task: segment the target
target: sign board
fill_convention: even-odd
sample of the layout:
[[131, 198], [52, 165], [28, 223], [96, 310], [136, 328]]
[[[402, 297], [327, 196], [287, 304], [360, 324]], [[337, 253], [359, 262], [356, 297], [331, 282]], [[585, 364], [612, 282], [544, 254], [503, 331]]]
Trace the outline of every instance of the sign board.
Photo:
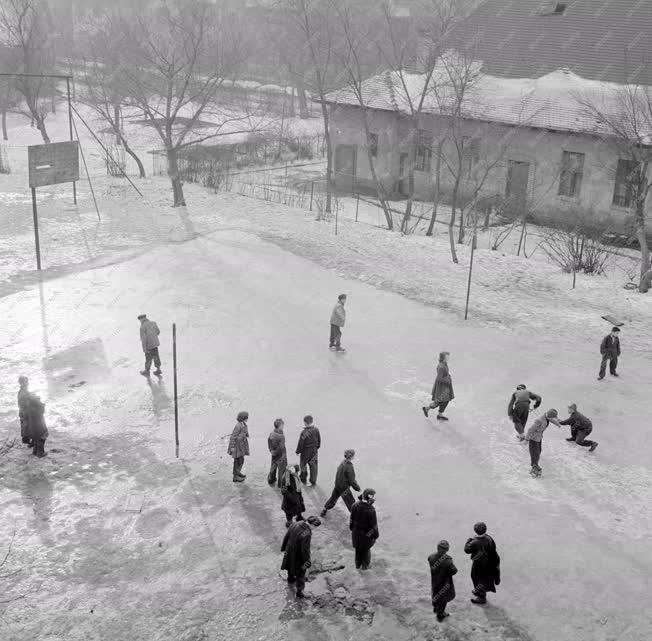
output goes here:
[[67, 141], [63, 142], [28, 146], [29, 182], [30, 188], [79, 181], [79, 152], [78, 141]]

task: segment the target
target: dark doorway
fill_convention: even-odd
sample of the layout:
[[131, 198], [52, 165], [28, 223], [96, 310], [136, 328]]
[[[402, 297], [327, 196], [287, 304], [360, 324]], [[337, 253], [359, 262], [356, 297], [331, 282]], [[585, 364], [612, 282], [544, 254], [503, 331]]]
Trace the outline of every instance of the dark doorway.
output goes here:
[[335, 151], [335, 181], [338, 188], [353, 192], [355, 186], [356, 178], [357, 151], [355, 146], [347, 145], [337, 145]]
[[398, 191], [400, 195], [405, 196], [409, 196], [409, 189], [407, 172], [408, 160], [408, 153], [401, 153], [399, 160], [399, 172]]
[[506, 198], [523, 207], [527, 199], [530, 163], [522, 161], [514, 161], [510, 160], [509, 162], [506, 189]]

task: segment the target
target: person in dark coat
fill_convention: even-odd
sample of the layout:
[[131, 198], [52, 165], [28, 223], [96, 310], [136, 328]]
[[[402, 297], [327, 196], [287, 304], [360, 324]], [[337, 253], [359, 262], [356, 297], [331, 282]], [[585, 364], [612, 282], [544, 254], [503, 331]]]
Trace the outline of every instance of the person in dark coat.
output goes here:
[[302, 494], [301, 485], [298, 474], [299, 469], [299, 465], [288, 465], [285, 470], [281, 480], [281, 485], [282, 501], [281, 508], [284, 512], [286, 517], [286, 527], [290, 526], [294, 517], [299, 521], [303, 520], [302, 514], [305, 510], [305, 506]]
[[620, 353], [621, 355], [619, 336], [620, 331], [618, 327], [613, 327], [610, 333], [602, 341], [600, 347], [600, 352], [602, 356], [601, 364], [599, 372], [598, 380], [602, 380], [605, 375], [607, 362], [609, 362], [609, 369], [612, 376], [618, 377], [616, 370]]
[[443, 621], [449, 614], [445, 612], [446, 604], [455, 599], [456, 594], [452, 577], [457, 573], [457, 569], [448, 553], [450, 547], [448, 541], [442, 540], [437, 544], [437, 552], [428, 557], [431, 575], [431, 596], [433, 608], [439, 622]]
[[422, 410], [426, 417], [428, 417], [429, 410], [438, 408], [437, 419], [447, 421], [448, 419], [443, 413], [448, 405], [454, 398], [454, 394], [452, 384], [452, 379], [449, 372], [448, 363], [449, 352], [444, 351], [439, 354], [436, 379], [432, 391], [432, 402], [428, 407], [424, 406]]
[[527, 389], [524, 384], [519, 384], [510, 399], [508, 406], [508, 417], [512, 420], [519, 439], [523, 441], [523, 436], [529, 415], [530, 409], [530, 402], [534, 401], [533, 409], [537, 409], [540, 405], [542, 401], [542, 397]]
[[320, 433], [317, 427], [313, 423], [313, 417], [307, 414], [304, 418], [304, 427], [299, 438], [296, 450], [296, 454], [300, 456], [300, 476], [301, 482], [305, 484], [308, 478], [308, 469], [310, 473], [310, 482], [312, 486], [316, 485], [318, 472], [318, 453], [321, 443]]
[[33, 447], [33, 443], [28, 435], [29, 431], [28, 422], [28, 406], [30, 393], [28, 388], [29, 386], [29, 381], [27, 376], [22, 375], [18, 377], [19, 386], [19, 390], [17, 394], [17, 399], [22, 443], [28, 445], [29, 447]]
[[360, 488], [356, 481], [355, 472], [352, 461], [355, 455], [355, 451], [351, 449], [347, 449], [344, 453], [344, 459], [340, 464], [337, 469], [334, 488], [332, 494], [325, 504], [320, 516], [322, 517], [326, 516], [327, 511], [333, 508], [337, 502], [337, 500], [341, 497], [350, 513], [355, 501], [350, 488], [360, 492]]
[[296, 584], [296, 597], [303, 599], [306, 573], [311, 564], [311, 543], [312, 531], [311, 526], [316, 527], [322, 523], [317, 517], [311, 516], [306, 520], [299, 521], [291, 524], [284, 537], [281, 548], [284, 553], [281, 569], [287, 571], [287, 581], [289, 585]]
[[591, 420], [577, 411], [577, 404], [571, 403], [568, 407], [570, 416], [566, 420], [560, 421], [560, 425], [569, 425], [571, 429], [571, 436], [565, 440], [575, 442], [579, 445], [590, 448], [589, 452], [593, 452], [597, 447], [599, 443], [585, 438], [591, 433], [593, 428]]
[[268, 446], [271, 456], [271, 460], [270, 469], [267, 480], [268, 484], [272, 485], [277, 482], [277, 471], [278, 473], [278, 487], [281, 488], [282, 480], [287, 464], [287, 458], [285, 442], [285, 437], [283, 432], [284, 426], [284, 422], [281, 418], [277, 418], [274, 422], [274, 429], [268, 437]]
[[250, 454], [248, 440], [249, 435], [247, 423], [249, 416], [248, 412], [244, 411], [237, 414], [237, 421], [231, 435], [228, 447], [227, 452], [233, 459], [233, 482], [243, 482], [246, 477], [241, 471], [244, 463], [244, 458]]
[[40, 458], [47, 455], [44, 450], [45, 442], [49, 435], [44, 416], [45, 406], [39, 396], [30, 393], [28, 398], [27, 409], [27, 418], [28, 422], [27, 435], [33, 444], [33, 455]]
[[486, 524], [480, 522], [473, 525], [476, 536], [468, 539], [464, 548], [465, 553], [471, 555], [472, 564], [471, 575], [474, 587], [473, 593], [475, 596], [470, 601], [476, 604], [485, 604], [487, 592], [496, 592], [496, 586], [500, 584], [500, 560], [494, 540], [486, 533], [487, 529]]
[[350, 529], [352, 533], [352, 544], [355, 550], [355, 564], [356, 568], [365, 570], [369, 568], [371, 557], [370, 550], [375, 543], [379, 536], [376, 512], [374, 506], [376, 490], [367, 487], [363, 492], [359, 499], [353, 506], [351, 510], [350, 521]]

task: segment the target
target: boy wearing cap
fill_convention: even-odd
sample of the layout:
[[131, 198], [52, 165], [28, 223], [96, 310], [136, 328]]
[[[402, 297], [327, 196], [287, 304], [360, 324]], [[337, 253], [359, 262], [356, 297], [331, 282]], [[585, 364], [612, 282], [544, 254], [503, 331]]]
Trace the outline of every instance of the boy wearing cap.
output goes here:
[[566, 420], [560, 421], [560, 425], [569, 425], [571, 429], [571, 436], [565, 440], [575, 442], [579, 445], [590, 448], [589, 452], [593, 452], [597, 447], [599, 443], [585, 439], [592, 431], [592, 421], [577, 411], [577, 404], [571, 403], [568, 407], [570, 416]]
[[453, 600], [456, 595], [453, 580], [452, 578], [458, 571], [453, 562], [452, 558], [448, 555], [449, 545], [448, 541], [442, 540], [437, 544], [437, 552], [428, 557], [431, 575], [431, 597], [433, 608], [439, 622], [443, 621], [449, 614], [445, 612], [447, 603]]
[[529, 416], [530, 408], [530, 401], [534, 401], [533, 409], [538, 408], [542, 402], [542, 398], [538, 395], [528, 390], [525, 384], [519, 384], [510, 399], [508, 406], [508, 416], [513, 422], [518, 437], [522, 442], [525, 428]]
[[360, 488], [356, 481], [355, 472], [352, 461], [356, 452], [352, 449], [347, 449], [344, 453], [344, 458], [337, 469], [334, 488], [332, 494], [325, 504], [320, 516], [325, 517], [328, 510], [332, 509], [341, 497], [350, 513], [355, 501], [350, 488], [360, 492]]
[[621, 355], [619, 337], [618, 335], [620, 331], [618, 327], [613, 327], [611, 331], [602, 341], [600, 347], [600, 353], [603, 355], [599, 372], [598, 380], [602, 380], [605, 376], [607, 363], [609, 360], [609, 369], [612, 376], [618, 377], [616, 370], [618, 362], [618, 357]]
[[304, 598], [304, 592], [306, 573], [311, 564], [311, 541], [312, 531], [310, 526], [318, 527], [321, 523], [320, 519], [311, 515], [307, 520], [296, 521], [289, 526], [282, 543], [281, 550], [284, 554], [281, 569], [287, 571], [287, 581], [289, 585], [296, 584], [296, 598]]
[[371, 488], [367, 488], [363, 492], [359, 499], [354, 505], [351, 510], [350, 521], [350, 529], [352, 533], [352, 544], [355, 550], [355, 564], [356, 568], [365, 570], [369, 568], [371, 557], [370, 551], [379, 536], [376, 512], [373, 504], [375, 501], [375, 490]]
[[148, 319], [145, 314], [141, 314], [137, 317], [141, 324], [140, 331], [140, 335], [143, 352], [145, 353], [145, 369], [140, 372], [143, 376], [149, 377], [152, 360], [156, 368], [154, 373], [157, 377], [161, 375], [161, 363], [158, 348], [160, 344], [159, 337], [160, 331], [156, 323]]
[[486, 592], [496, 592], [496, 586], [500, 584], [501, 579], [500, 572], [500, 558], [497, 552], [496, 545], [492, 537], [487, 534], [487, 527], [485, 523], [479, 522], [474, 525], [475, 537], [468, 538], [463, 550], [471, 556], [472, 563], [471, 576], [474, 587], [473, 591], [474, 597], [470, 601], [475, 604], [486, 604]]
[[542, 449], [542, 439], [543, 433], [551, 422], [559, 427], [558, 413], [556, 409], [549, 409], [544, 415], [537, 418], [528, 429], [524, 439], [528, 442], [531, 461], [531, 469], [530, 474], [535, 477], [541, 476], [542, 469], [539, 465], [539, 462]]

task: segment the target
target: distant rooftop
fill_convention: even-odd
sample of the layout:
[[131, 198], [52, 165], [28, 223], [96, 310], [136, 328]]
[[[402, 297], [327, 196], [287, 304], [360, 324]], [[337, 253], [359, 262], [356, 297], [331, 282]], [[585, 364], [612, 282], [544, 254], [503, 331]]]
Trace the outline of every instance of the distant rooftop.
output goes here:
[[652, 86], [652, 0], [485, 0], [456, 31], [455, 46], [460, 48], [466, 45], [474, 52], [474, 57], [483, 60], [486, 73], [508, 77], [538, 77], [561, 68], [567, 68], [584, 78], [622, 83], [630, 81]]

